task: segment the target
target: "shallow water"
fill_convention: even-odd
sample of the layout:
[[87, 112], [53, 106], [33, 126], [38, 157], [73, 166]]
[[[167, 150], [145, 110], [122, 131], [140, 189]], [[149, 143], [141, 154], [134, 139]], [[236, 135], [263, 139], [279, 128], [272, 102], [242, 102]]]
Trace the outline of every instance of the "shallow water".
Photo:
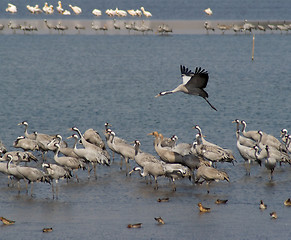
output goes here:
[[[1, 71], [1, 93], [0, 137], [9, 150], [13, 150], [12, 143], [24, 130], [16, 124], [24, 120], [28, 121], [30, 132], [35, 131], [52, 134], [59, 133], [65, 138], [72, 133], [67, 129], [76, 125], [82, 132], [91, 127], [102, 133], [105, 122], [110, 122], [116, 134], [130, 141], [137, 139], [141, 141], [141, 149], [154, 154], [153, 140], [147, 133], [157, 130], [167, 136], [177, 135], [180, 142], [193, 142], [196, 132], [192, 127], [198, 123], [209, 140], [234, 151], [237, 162], [234, 166], [226, 163], [218, 164], [218, 168], [226, 170], [230, 177], [230, 183], [222, 182], [211, 184], [209, 195], [205, 185], [193, 185], [187, 178], [176, 182], [177, 191], [173, 193], [167, 179], [159, 179], [160, 188], [156, 190], [136, 173], [129, 178], [119, 168], [119, 156], [110, 167], [97, 166], [98, 180], [87, 180], [87, 172], [79, 171], [80, 183], [61, 181], [59, 199], [53, 201], [50, 184], [35, 183], [33, 199], [25, 194], [24, 183], [19, 197], [16, 188], [7, 187], [7, 177], [0, 174], [1, 202], [1, 215], [17, 221], [13, 226], [1, 226], [0, 239], [78, 239], [82, 238], [125, 239], [184, 239], [188, 238], [207, 239], [290, 239], [290, 209], [284, 206], [283, 201], [289, 198], [290, 166], [282, 164], [275, 169], [273, 182], [269, 182], [269, 174], [264, 166], [252, 165], [251, 176], [245, 176], [243, 161], [236, 149], [235, 140], [235, 126], [230, 122], [236, 118], [247, 120], [247, 130], [259, 129], [278, 137], [282, 128], [290, 129], [290, 101], [288, 97], [291, 89], [288, 63], [291, 57], [289, 49], [290, 36], [285, 34], [256, 34], [255, 60], [251, 61], [252, 35], [204, 35], [176, 35], [165, 37], [154, 35], [137, 36], [117, 35], [99, 35], [95, 36], [75, 35], [4, 35], [0, 37]], [[184, 64], [193, 70], [197, 65], [205, 68], [210, 76], [207, 88], [209, 100], [219, 111], [213, 111], [202, 98], [190, 96], [180, 93], [158, 98], [153, 98], [158, 92], [174, 88], [180, 81], [179, 64]], [[213, 209], [209, 214], [200, 214], [197, 207], [198, 201]], [[127, 223], [144, 223], [140, 229], [127, 229]], [[157, 225], [153, 217], [162, 216], [166, 224], [162, 226]], [[228, 199], [227, 205], [214, 205], [216, 198]], [[269, 208], [264, 211], [259, 211], [259, 202], [262, 198]], [[157, 203], [159, 197], [170, 197], [170, 202]], [[273, 221], [268, 214], [275, 210], [279, 217]], [[43, 227], [53, 227], [54, 231], [50, 233], [42, 233]], [[51, 162], [53, 154], [48, 155]]]

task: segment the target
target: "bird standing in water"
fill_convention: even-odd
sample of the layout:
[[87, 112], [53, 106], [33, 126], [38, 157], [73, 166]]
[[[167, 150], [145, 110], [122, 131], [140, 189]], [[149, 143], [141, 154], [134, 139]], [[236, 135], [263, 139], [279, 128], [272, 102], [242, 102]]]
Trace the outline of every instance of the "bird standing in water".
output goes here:
[[181, 74], [183, 81], [183, 83], [179, 85], [174, 89], [170, 91], [167, 91], [161, 92], [157, 95], [155, 97], [163, 96], [169, 94], [177, 92], [181, 92], [192, 95], [196, 95], [201, 97], [205, 99], [208, 104], [215, 110], [217, 111], [217, 110], [208, 100], [208, 93], [203, 89], [207, 86], [208, 80], [209, 78], [208, 73], [205, 69], [201, 69], [201, 67], [196, 67], [195, 72], [193, 72], [184, 66], [180, 65]]

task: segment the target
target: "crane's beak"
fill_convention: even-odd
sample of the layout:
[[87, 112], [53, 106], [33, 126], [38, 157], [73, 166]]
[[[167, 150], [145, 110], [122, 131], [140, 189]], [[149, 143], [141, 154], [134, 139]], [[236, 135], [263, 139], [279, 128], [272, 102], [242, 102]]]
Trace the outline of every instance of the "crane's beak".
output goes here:
[[160, 93], [155, 96], [156, 97], [158, 97], [162, 95]]

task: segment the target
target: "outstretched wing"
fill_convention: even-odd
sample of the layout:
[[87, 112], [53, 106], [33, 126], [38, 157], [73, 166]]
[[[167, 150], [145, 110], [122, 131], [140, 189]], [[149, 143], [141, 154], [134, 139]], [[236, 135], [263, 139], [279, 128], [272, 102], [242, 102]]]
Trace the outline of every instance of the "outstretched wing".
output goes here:
[[191, 78], [191, 77], [194, 73], [190, 70], [184, 66], [182, 65], [180, 65], [181, 75], [183, 80], [183, 84], [186, 84]]
[[206, 87], [209, 79], [208, 73], [205, 69], [201, 69], [201, 67], [196, 67], [195, 72], [196, 73], [190, 74], [191, 77], [185, 85], [187, 87], [194, 88], [198, 88], [202, 89]]

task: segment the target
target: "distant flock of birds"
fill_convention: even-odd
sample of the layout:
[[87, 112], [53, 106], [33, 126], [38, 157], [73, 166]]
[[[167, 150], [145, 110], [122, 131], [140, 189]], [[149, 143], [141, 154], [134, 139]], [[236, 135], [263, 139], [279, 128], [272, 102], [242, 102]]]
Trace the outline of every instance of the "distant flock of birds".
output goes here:
[[262, 23], [258, 22], [256, 24], [248, 22], [247, 20], [244, 20], [243, 24], [240, 25], [236, 24], [217, 24], [217, 26], [216, 27], [212, 26], [210, 22], [206, 21], [204, 24], [204, 28], [206, 29], [207, 34], [211, 31], [215, 31], [215, 29], [216, 29], [220, 30], [223, 35], [226, 31], [228, 31], [232, 30], [233, 31], [237, 34], [238, 33], [252, 33], [255, 31], [265, 32], [268, 30], [272, 32], [276, 31], [280, 31], [280, 33], [286, 32], [287, 34], [290, 29], [291, 31], [291, 24], [286, 23], [286, 21], [284, 21], [280, 24], [273, 24], [269, 23], [265, 24], [260, 24]]
[[[104, 13], [110, 17], [125, 17], [129, 15], [133, 17], [140, 17], [144, 16], [147, 18], [152, 17], [152, 13], [148, 11], [143, 7], [139, 8], [141, 9], [136, 9], [122, 10], [117, 8], [113, 9], [107, 9]], [[46, 1], [43, 7], [42, 8], [38, 5], [33, 6], [27, 5], [26, 7], [29, 12], [33, 14], [37, 14], [44, 13], [48, 15], [52, 15], [55, 11], [53, 5], [49, 5]], [[61, 1], [58, 1], [58, 5], [56, 6], [56, 10], [59, 14], [66, 15], [71, 15], [70, 11], [66, 9], [64, 9]], [[16, 14], [18, 10], [17, 9], [16, 5], [9, 3], [6, 9], [5, 10], [9, 13]], [[74, 14], [78, 15], [82, 13], [82, 11], [81, 7], [77, 6], [72, 6], [70, 3], [68, 6], [72, 11]], [[102, 11], [98, 9], [92, 9], [92, 14], [97, 17], [102, 16]]]
[[[25, 127], [24, 136], [20, 136], [14, 142], [12, 146], [23, 150], [8, 151], [3, 143], [0, 144], [1, 157], [0, 166], [0, 172], [7, 175], [9, 179], [8, 186], [14, 186], [11, 180], [16, 180], [19, 195], [20, 193], [20, 180], [26, 182], [26, 192], [28, 193], [28, 183], [31, 183], [31, 196], [33, 196], [33, 182], [49, 182], [52, 186], [53, 198], [58, 198], [58, 180], [74, 178], [79, 182], [77, 171], [87, 169], [89, 179], [92, 169], [97, 180], [96, 165], [103, 165], [109, 166], [117, 154], [121, 156], [120, 169], [122, 169], [124, 160], [126, 168], [126, 176], [137, 172], [143, 177], [154, 178], [155, 189], [159, 188], [158, 177], [166, 177], [171, 181], [172, 191], [176, 190], [175, 180], [188, 178], [197, 184], [207, 183], [207, 187], [212, 181], [230, 181], [229, 175], [224, 171], [217, 169], [217, 164], [223, 162], [234, 163], [235, 159], [232, 150], [219, 146], [206, 140], [199, 125], [193, 127], [197, 132], [193, 143], [177, 143], [178, 137], [174, 135], [168, 139], [156, 131], [147, 134], [154, 137], [154, 146], [157, 156], [151, 154], [141, 150], [141, 142], [137, 140], [130, 142], [117, 136], [111, 128], [109, 123], [105, 123], [105, 142], [98, 132], [91, 128], [82, 133], [76, 126], [69, 129], [75, 133], [68, 137], [74, 139], [74, 144], [70, 148], [60, 134], [50, 135], [36, 132], [28, 133], [28, 123], [24, 121], [18, 124]], [[264, 164], [266, 169], [270, 171], [270, 182], [273, 178], [273, 174], [277, 164], [291, 163], [291, 137], [286, 129], [281, 130], [281, 140], [260, 130], [252, 131], [246, 131], [246, 122], [235, 119], [237, 148], [246, 165], [246, 174], [250, 175], [250, 165], [256, 163], [260, 165]], [[32, 166], [27, 166], [28, 162], [40, 160], [32, 153], [39, 150], [42, 154], [42, 169]], [[49, 151], [54, 152], [53, 161], [46, 156]], [[130, 170], [129, 160], [133, 160], [136, 166]], [[110, 158], [109, 149], [112, 153]]]
[[[125, 22], [122, 24], [117, 22], [114, 18], [112, 26], [108, 27], [108, 24], [100, 25], [93, 21], [90, 28], [94, 31], [102, 31], [105, 33], [111, 28], [118, 31], [122, 29], [127, 30], [129, 34], [133, 31], [134, 32], [139, 32], [143, 34], [150, 32], [154, 32], [154, 29], [149, 26], [143, 19], [140, 23], [132, 22], [129, 23]], [[14, 34], [18, 31], [23, 31], [24, 34], [28, 32], [38, 31], [37, 27], [31, 24], [27, 24], [25, 21], [22, 25], [11, 21], [10, 20], [7, 26], [10, 30], [11, 29]], [[62, 34], [70, 28], [59, 20], [57, 24], [53, 24], [46, 19], [44, 19], [44, 24], [51, 34], [52, 29]], [[155, 32], [162, 35], [166, 35], [173, 32], [172, 28], [166, 24], [159, 24]], [[83, 24], [76, 24], [74, 27], [79, 33], [87, 28]], [[0, 23], [0, 30], [4, 30], [4, 25]]]

